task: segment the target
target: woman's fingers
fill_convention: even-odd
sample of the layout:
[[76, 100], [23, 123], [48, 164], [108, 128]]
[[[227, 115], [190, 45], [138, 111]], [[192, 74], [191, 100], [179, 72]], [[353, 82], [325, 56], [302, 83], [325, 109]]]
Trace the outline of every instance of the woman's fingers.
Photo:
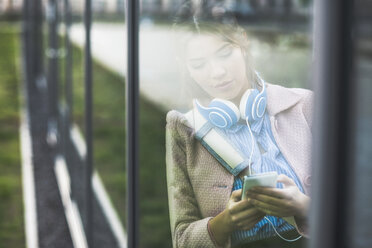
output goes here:
[[277, 179], [277, 182], [283, 183], [284, 185], [284, 187], [292, 186], [296, 186], [295, 182], [290, 178], [284, 174], [280, 174]]
[[264, 214], [257, 216], [253, 216], [255, 217], [248, 220], [245, 220], [238, 223], [237, 226], [240, 228], [238, 229], [244, 230], [248, 230], [255, 226], [264, 216]]
[[254, 187], [248, 191], [247, 196], [251, 193], [261, 194], [277, 198], [281, 199], [285, 199], [289, 197], [288, 196], [286, 192], [279, 188], [265, 187]]
[[[252, 193], [248, 195], [249, 198], [253, 200], [257, 200], [264, 203], [268, 205], [275, 206], [279, 208], [285, 207], [287, 206], [287, 202], [285, 200], [270, 196], [265, 195], [255, 194]], [[253, 204], [252, 201], [251, 203]]]
[[249, 199], [249, 202], [253, 205], [258, 209], [264, 212], [269, 215], [279, 216], [280, 217], [287, 214], [288, 209], [286, 208], [280, 207], [263, 202], [260, 201], [255, 199]]
[[235, 222], [239, 222], [245, 220], [254, 218], [258, 216], [258, 215], [262, 215], [263, 213], [257, 209], [253, 207], [246, 209], [237, 213], [232, 216], [233, 221]]
[[234, 190], [231, 195], [230, 200], [233, 200], [233, 202], [236, 202], [241, 200], [242, 189], [237, 189], [239, 190]]
[[248, 194], [248, 197], [251, 199], [266, 203], [266, 204], [275, 206], [279, 208], [287, 207], [288, 203], [286, 199], [279, 198], [266, 195], [262, 194], [259, 194], [253, 193], [252, 192]]
[[229, 211], [231, 214], [235, 214], [242, 211], [253, 207], [252, 206], [247, 200], [243, 200], [236, 203], [232, 204], [229, 205]]

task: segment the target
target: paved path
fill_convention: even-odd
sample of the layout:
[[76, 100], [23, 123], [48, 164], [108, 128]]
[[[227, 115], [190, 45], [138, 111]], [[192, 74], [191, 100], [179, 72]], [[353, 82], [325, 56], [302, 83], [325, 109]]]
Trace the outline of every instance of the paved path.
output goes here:
[[[169, 30], [164, 27], [157, 27], [150, 25], [141, 25], [140, 40], [140, 89], [142, 94], [166, 110], [181, 107], [179, 103], [179, 90], [180, 84], [176, 72], [176, 62], [171, 52], [172, 43]], [[92, 57], [107, 67], [125, 77], [127, 64], [126, 47], [127, 46], [126, 37], [125, 24], [108, 24], [96, 23], [92, 25], [91, 39], [92, 41]], [[83, 25], [78, 24], [71, 27], [71, 38], [73, 43], [83, 48], [85, 42]]]
[[[173, 50], [173, 35], [170, 30], [170, 26], [160, 25], [154, 25], [149, 22], [144, 24], [142, 21], [140, 29], [140, 90], [143, 95], [165, 110], [174, 109], [187, 109], [187, 104], [184, 99], [180, 99], [180, 76], [178, 75], [177, 62]], [[279, 41], [276, 45], [271, 45], [260, 40], [253, 34], [250, 38], [251, 50], [253, 60], [256, 67], [268, 82], [276, 83], [290, 87], [303, 87], [308, 88], [309, 69], [311, 57], [311, 52], [310, 48], [305, 48], [291, 47], [288, 43], [293, 36], [282, 35], [278, 37]], [[126, 64], [127, 60], [126, 53], [126, 33], [124, 24], [94, 23], [92, 26], [92, 54], [95, 60], [99, 61], [108, 68], [118, 73], [125, 77]], [[72, 42], [82, 48], [84, 44], [84, 28], [82, 24], [77, 24], [72, 26], [71, 31]]]

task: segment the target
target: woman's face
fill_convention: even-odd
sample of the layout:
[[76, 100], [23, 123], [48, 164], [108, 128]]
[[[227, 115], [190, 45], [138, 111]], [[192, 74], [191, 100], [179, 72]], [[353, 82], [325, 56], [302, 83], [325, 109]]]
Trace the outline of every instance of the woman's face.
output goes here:
[[213, 98], [220, 98], [228, 100], [233, 100], [240, 97], [249, 86], [249, 83], [246, 74], [246, 68], [243, 53], [239, 47], [214, 36], [205, 34], [201, 34], [199, 35], [195, 35], [188, 43], [186, 47], [186, 53], [187, 67], [191, 77], [195, 82]]

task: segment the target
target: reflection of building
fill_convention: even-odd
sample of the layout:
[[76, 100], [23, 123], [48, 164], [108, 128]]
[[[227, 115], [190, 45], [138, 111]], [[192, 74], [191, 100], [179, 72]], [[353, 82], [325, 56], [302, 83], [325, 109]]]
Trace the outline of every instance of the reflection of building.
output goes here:
[[125, 11], [124, 8], [124, 0], [93, 0], [92, 2], [92, 6], [93, 12], [98, 13], [122, 13]]
[[[304, 16], [309, 15], [309, 7], [313, 0], [204, 0], [206, 1], [198, 0], [140, 0], [140, 9], [142, 15], [165, 17], [177, 13], [181, 6], [186, 4], [190, 6], [191, 10], [195, 10], [200, 5], [202, 10], [206, 11], [213, 6], [221, 5], [228, 10], [234, 13], [239, 17], [245, 17], [263, 15], [302, 15]], [[125, 0], [92, 0], [92, 7], [93, 13], [109, 14], [124, 13]], [[70, 0], [70, 5], [74, 15], [82, 15], [84, 12], [85, 4], [85, 0]], [[0, 0], [0, 11], [1, 11], [11, 5], [20, 7], [23, 0]], [[48, 0], [42, 0], [45, 6]], [[61, 5], [65, 1], [60, 1]]]
[[[124, 4], [125, 0], [91, 0], [92, 11], [93, 17], [98, 16], [102, 17], [103, 16], [108, 17], [108, 19], [118, 17], [118, 13], [121, 17], [125, 11]], [[70, 5], [71, 13], [74, 20], [82, 21], [85, 9], [85, 4], [86, 0], [68, 0]], [[51, 5], [50, 4], [54, 2], [50, 0], [42, 0], [43, 11], [46, 15]], [[65, 0], [54, 0], [58, 5], [58, 10], [63, 14]]]
[[[111, 14], [120, 13], [124, 13], [125, 9], [124, 8], [124, 0], [92, 0], [92, 9], [93, 13], [104, 13]], [[77, 14], [78, 15], [84, 13], [85, 4], [85, 0], [71, 0], [70, 3], [73, 14]]]
[[23, 10], [22, 9], [23, 0], [0, 0], [0, 13], [19, 13]]
[[308, 15], [310, 6], [313, 0], [210, 0], [206, 1], [196, 0], [141, 0], [141, 7], [142, 13], [154, 15], [162, 13], [173, 13], [177, 12], [177, 9], [184, 4], [189, 4], [192, 8], [196, 8], [196, 6], [200, 6], [205, 9], [216, 5], [221, 5], [227, 9], [241, 16], [250, 16], [264, 13], [281, 15], [285, 14], [304, 15]]

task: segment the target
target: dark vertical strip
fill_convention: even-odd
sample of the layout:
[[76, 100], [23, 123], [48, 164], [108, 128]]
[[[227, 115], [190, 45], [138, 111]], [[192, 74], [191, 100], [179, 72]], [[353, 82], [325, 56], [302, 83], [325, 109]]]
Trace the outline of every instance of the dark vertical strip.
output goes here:
[[43, 49], [44, 49], [43, 44], [44, 43], [43, 38], [42, 24], [43, 22], [43, 12], [42, 1], [40, 0], [35, 0], [35, 17], [34, 15], [35, 23], [35, 28], [34, 26], [35, 34], [35, 44], [34, 49], [36, 54], [35, 61], [35, 68], [36, 76], [44, 78], [44, 61], [43, 59], [45, 55]]
[[[70, 140], [70, 136], [71, 124], [73, 120], [73, 88], [72, 84], [73, 72], [72, 67], [73, 63], [73, 59], [72, 48], [70, 39], [71, 17], [71, 13], [70, 0], [64, 0], [64, 12], [66, 29], [65, 38], [65, 47], [66, 51], [65, 66], [65, 94], [66, 106], [64, 114], [63, 123], [63, 142], [64, 140], [63, 149], [64, 155], [67, 161], [70, 161], [71, 156], [69, 147], [68, 146]], [[76, 198], [76, 189], [75, 191], [76, 184], [72, 182], [71, 187], [71, 198], [74, 199]], [[73, 166], [70, 170], [70, 174], [74, 174], [78, 173], [76, 166]]]
[[[31, 24], [30, 11], [32, 8], [33, 1], [31, 0], [29, 1], [25, 1], [23, 4], [23, 11], [22, 16], [23, 20], [22, 27], [23, 31], [22, 35], [23, 57], [23, 62], [26, 80], [27, 84], [29, 84], [31, 76], [30, 61], [30, 51], [29, 47], [33, 45], [31, 40], [30, 37], [32, 29], [30, 28]], [[27, 103], [27, 106], [29, 106], [29, 103]]]
[[43, 57], [42, 48], [42, 35], [41, 30], [42, 20], [42, 16], [41, 0], [32, 0], [27, 3], [27, 5], [25, 1], [25, 8], [22, 12], [27, 15], [24, 19], [25, 20], [23, 24], [24, 30], [27, 35], [28, 42], [25, 44], [28, 49], [25, 55], [29, 59], [27, 66], [32, 72], [32, 80], [33, 87], [36, 87], [36, 80], [38, 76], [42, 73]]
[[65, 89], [67, 108], [67, 114], [66, 118], [67, 124], [67, 130], [70, 130], [71, 123], [72, 119], [73, 103], [73, 97], [72, 99], [73, 93], [72, 82], [73, 74], [72, 65], [73, 63], [72, 50], [70, 38], [71, 19], [71, 15], [70, 0], [65, 0], [64, 3], [66, 31], [65, 40], [66, 53], [65, 68]]
[[51, 125], [55, 125], [57, 119], [58, 111], [58, 32], [58, 2], [55, 0], [49, 0], [48, 5], [47, 16], [49, 24], [49, 30], [48, 28], [49, 36], [49, 44], [47, 52], [48, 60], [48, 97], [49, 117], [53, 124]]
[[[42, 20], [43, 16], [42, 13], [41, 0], [31, 0], [29, 1], [25, 1], [23, 7], [23, 31], [22, 38], [23, 36], [22, 47], [22, 54], [25, 79], [25, 85], [24, 86], [27, 111], [29, 113], [34, 109], [38, 112], [39, 108], [32, 108], [34, 102], [32, 101], [31, 96], [38, 98], [44, 96], [40, 90], [37, 86], [37, 78], [42, 74], [43, 70], [43, 61], [42, 40]], [[39, 121], [39, 123], [44, 123], [44, 119]], [[30, 126], [33, 126], [32, 122], [30, 122]], [[32, 115], [30, 115], [31, 120]]]
[[138, 102], [139, 94], [139, 60], [138, 56], [139, 46], [139, 25], [138, 21], [139, 7], [139, 1], [133, 0], [128, 0], [127, 5], [126, 14], [128, 47], [127, 48], [128, 60], [126, 92], [126, 100], [127, 140], [126, 146], [127, 154], [127, 202], [128, 206], [127, 213], [127, 217], [128, 247], [134, 248], [139, 247], [138, 242], [139, 219], [138, 188], [139, 184], [138, 179], [139, 166], [138, 157], [138, 148], [139, 106]]
[[31, 90], [36, 87], [34, 63], [32, 63], [35, 58], [34, 53], [36, 52], [31, 48], [34, 46], [35, 28], [35, 22], [33, 10], [36, 4], [34, 0], [25, 1], [23, 7], [23, 57], [24, 61], [23, 61], [25, 76], [24, 84], [26, 102], [27, 112], [30, 112], [31, 100], [29, 93], [33, 91]]
[[91, 181], [92, 177], [93, 165], [93, 136], [93, 121], [92, 117], [93, 109], [92, 103], [93, 99], [92, 82], [92, 70], [91, 47], [91, 0], [85, 0], [85, 5], [84, 18], [86, 35], [85, 40], [85, 71], [84, 69], [85, 77], [85, 137], [87, 150], [86, 159], [86, 200], [85, 205], [86, 209], [85, 228], [88, 245], [89, 247], [93, 247], [93, 241], [92, 243], [93, 233], [93, 216], [92, 185]]
[[353, 186], [352, 177], [350, 173], [352, 167], [354, 122], [354, 102], [353, 98], [355, 87], [352, 83], [352, 53], [353, 49], [352, 36], [352, 27], [353, 1], [347, 0], [333, 0], [329, 1], [315, 0], [314, 22], [315, 34], [314, 40], [315, 44], [315, 59], [314, 64], [315, 74], [314, 81], [315, 93], [315, 106], [313, 154], [313, 177], [312, 200], [310, 224], [310, 232], [311, 236], [310, 243], [311, 248], [325, 247], [329, 248], [338, 247], [345, 247], [348, 232], [346, 220], [348, 201], [350, 197], [350, 190]]

